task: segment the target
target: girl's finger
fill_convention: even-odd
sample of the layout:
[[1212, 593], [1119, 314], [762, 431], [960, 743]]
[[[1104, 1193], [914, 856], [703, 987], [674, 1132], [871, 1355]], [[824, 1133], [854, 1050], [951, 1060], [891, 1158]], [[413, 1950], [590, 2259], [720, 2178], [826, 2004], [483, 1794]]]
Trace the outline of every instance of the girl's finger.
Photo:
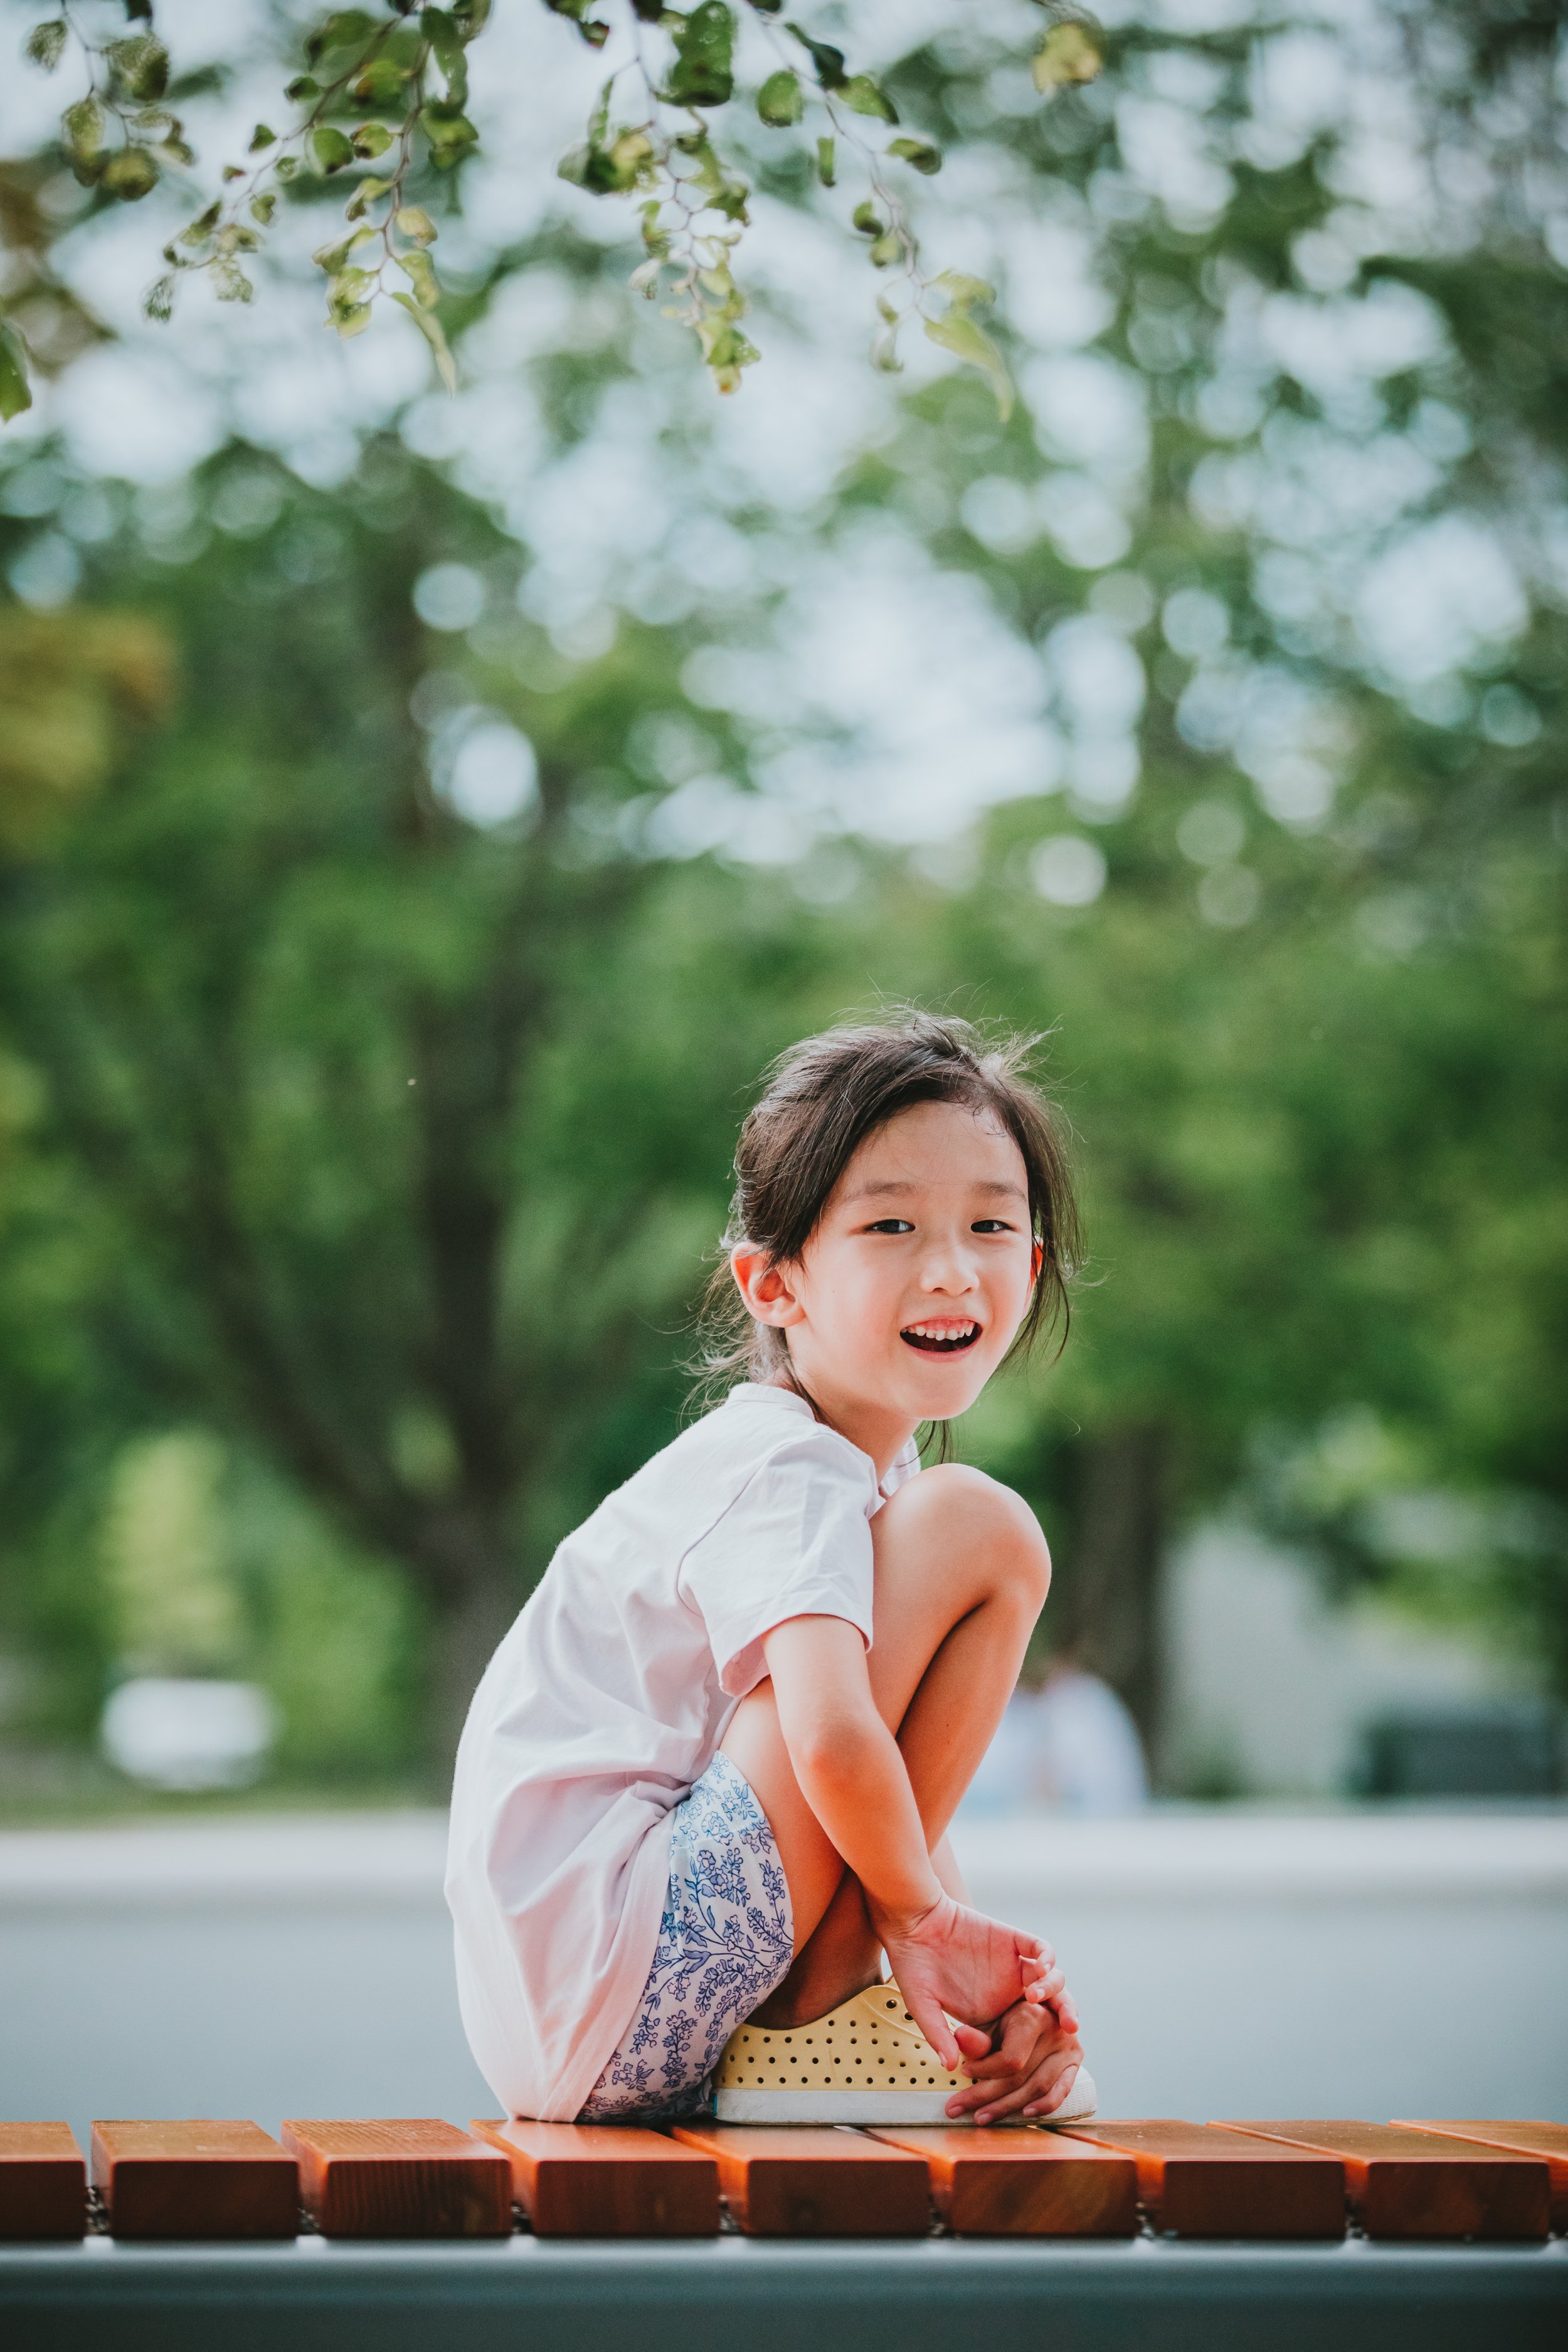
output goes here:
[[944, 2012], [940, 2004], [922, 1995], [913, 1996], [900, 1986], [907, 2005], [915, 2022], [947, 2072], [959, 2071], [962, 2055]]
[[1031, 2116], [1044, 2116], [1055, 2112], [1066, 2099], [1079, 2070], [1079, 2062], [1076, 2059], [1063, 2070], [1060, 2079], [1053, 2083], [1047, 2095], [1027, 2105], [1023, 2112]]

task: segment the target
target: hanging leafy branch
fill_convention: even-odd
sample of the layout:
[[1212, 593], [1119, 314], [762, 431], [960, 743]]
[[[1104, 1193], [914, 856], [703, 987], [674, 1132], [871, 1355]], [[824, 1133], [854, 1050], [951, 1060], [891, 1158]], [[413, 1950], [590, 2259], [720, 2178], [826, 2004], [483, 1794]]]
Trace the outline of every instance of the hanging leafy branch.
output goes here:
[[[164, 268], [144, 298], [149, 317], [169, 320], [184, 279], [204, 275], [219, 300], [247, 302], [280, 196], [351, 172], [344, 230], [313, 256], [326, 279], [327, 323], [345, 339], [364, 331], [377, 299], [387, 295], [416, 320], [449, 389], [457, 376], [437, 313], [442, 293], [431, 249], [438, 232], [417, 184], [427, 173], [452, 173], [476, 149], [479, 136], [468, 114], [468, 50], [489, 20], [491, 0], [453, 0], [445, 7], [387, 0], [380, 12], [345, 8], [325, 15], [303, 42], [303, 69], [286, 84], [287, 127], [257, 122], [244, 161], [223, 165], [220, 189], [163, 247]], [[702, 0], [684, 13], [648, 0], [605, 0], [624, 11], [629, 55], [604, 84], [583, 139], [560, 163], [561, 176], [592, 194], [638, 198], [646, 257], [630, 282], [693, 331], [717, 389], [731, 393], [759, 355], [741, 326], [748, 305], [732, 269], [752, 190], [713, 141], [713, 116], [737, 100], [736, 46], [743, 20], [728, 0]], [[771, 131], [807, 130], [816, 183], [835, 191], [845, 161], [858, 183], [847, 219], [883, 278], [872, 362], [896, 371], [900, 331], [917, 318], [928, 337], [988, 376], [1004, 416], [1013, 395], [1002, 352], [973, 315], [995, 299], [984, 280], [957, 272], [924, 273], [900, 173], [935, 176], [943, 158], [932, 142], [906, 131], [883, 85], [783, 13], [784, 0], [744, 0], [771, 64], [750, 95], [758, 119]], [[34, 26], [24, 47], [30, 61], [52, 74], [71, 56], [79, 90], [61, 113], [60, 142], [75, 176], [104, 199], [138, 202], [167, 178], [188, 185], [196, 159], [171, 102], [211, 83], [199, 75], [178, 81], [153, 24], [153, 0], [123, 0], [127, 31], [96, 39], [81, 20], [81, 0], [61, 0], [58, 14]], [[1047, 21], [1033, 66], [1042, 96], [1098, 73], [1101, 57], [1095, 22], [1071, 0], [1039, 0]], [[30, 404], [26, 348], [16, 322], [0, 316], [0, 418]], [[597, 50], [614, 28], [592, 0], [543, 0]], [[899, 134], [873, 145], [872, 123]]]

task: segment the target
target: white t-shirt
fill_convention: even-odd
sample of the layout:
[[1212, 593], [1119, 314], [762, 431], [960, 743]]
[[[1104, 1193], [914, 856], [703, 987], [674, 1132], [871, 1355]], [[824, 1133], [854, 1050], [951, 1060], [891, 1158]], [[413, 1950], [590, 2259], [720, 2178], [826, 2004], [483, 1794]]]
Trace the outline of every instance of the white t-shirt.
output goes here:
[[784, 1389], [743, 1382], [616, 1491], [566, 1540], [489, 1665], [471, 1706], [456, 1762], [446, 1891], [454, 1917], [460, 2011], [478, 2065], [509, 2113], [553, 2121], [575, 2116], [632, 2020], [656, 1950], [667, 1881], [671, 1814], [711, 1761], [738, 1700], [766, 1675], [762, 1640], [778, 1623], [803, 1613], [843, 1617], [872, 1642], [872, 1515], [920, 1464], [910, 1445], [879, 1489], [873, 1461]]

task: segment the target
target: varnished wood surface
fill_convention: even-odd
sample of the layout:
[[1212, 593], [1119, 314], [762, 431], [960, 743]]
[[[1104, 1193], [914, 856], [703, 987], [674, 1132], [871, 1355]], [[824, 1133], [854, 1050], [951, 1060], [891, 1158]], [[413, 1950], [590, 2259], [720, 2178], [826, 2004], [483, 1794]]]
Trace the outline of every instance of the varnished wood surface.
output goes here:
[[1172, 2119], [1096, 2119], [1060, 2136], [1084, 2139], [1131, 2155], [1137, 2167], [1141, 2194], [1157, 2230], [1192, 2237], [1264, 2239], [1319, 2239], [1342, 2237], [1346, 2222], [1343, 2167], [1331, 2156], [1282, 2147], [1212, 2126]]
[[1370, 2238], [1531, 2240], [1547, 2236], [1550, 2218], [1550, 2176], [1545, 2161], [1473, 2145], [1445, 2144], [1436, 2136], [1404, 2127], [1344, 2119], [1228, 2122], [1226, 2129], [1258, 2136], [1263, 2142], [1310, 2148], [1338, 2157], [1344, 2165], [1349, 2200], [1358, 2221]]
[[716, 2158], [721, 2189], [737, 2225], [750, 2234], [788, 2237], [890, 2237], [921, 2235], [930, 2224], [928, 2170], [922, 2159], [847, 2129], [699, 2124], [672, 2126], [673, 2138]]
[[506, 2154], [511, 2165], [513, 2194], [538, 2236], [628, 2237], [688, 2237], [715, 2234], [720, 2225], [718, 2169], [715, 2159], [647, 2127], [474, 2119], [473, 2131]]
[[0, 2242], [74, 2240], [84, 2236], [87, 2218], [87, 2171], [85, 2158], [68, 2124], [57, 2121], [0, 2121]]
[[298, 2168], [287, 2150], [252, 2122], [235, 2119], [115, 2119], [94, 2121], [91, 2133], [92, 2179], [104, 2199], [110, 2227], [116, 2237], [157, 2240], [264, 2239], [291, 2238], [297, 2233], [299, 2208]]
[[1402, 2128], [1461, 2139], [1539, 2158], [1547, 2162], [1551, 2185], [1552, 2226], [1557, 2230], [1568, 2230], [1568, 2123], [1497, 2119], [1485, 2121], [1394, 2119]]
[[1132, 2158], [1082, 2142], [1064, 2141], [1058, 2134], [1017, 2128], [935, 2126], [879, 2127], [868, 2136], [919, 2157], [926, 2163], [933, 2201], [946, 2224], [962, 2236], [1131, 2236], [1137, 2229], [1137, 2175]]
[[302, 2199], [323, 2234], [356, 2238], [451, 2238], [508, 2235], [511, 2227], [511, 2165], [499, 2149], [438, 2118], [395, 2119], [289, 2119], [280, 2126], [284, 2142], [299, 2159]]

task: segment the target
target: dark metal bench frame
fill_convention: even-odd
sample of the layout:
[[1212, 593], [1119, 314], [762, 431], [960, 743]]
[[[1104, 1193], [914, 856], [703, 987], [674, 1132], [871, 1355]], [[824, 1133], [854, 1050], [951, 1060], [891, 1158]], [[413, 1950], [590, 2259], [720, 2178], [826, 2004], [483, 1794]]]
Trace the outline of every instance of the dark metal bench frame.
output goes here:
[[1490, 2341], [1510, 2352], [1561, 2352], [1568, 2340], [1568, 2239], [1534, 2246], [1194, 2242], [1144, 2236], [1129, 2242], [780, 2242], [732, 2237], [683, 2242], [543, 2241], [524, 2234], [486, 2243], [353, 2242], [310, 2238], [273, 2245], [133, 2245], [95, 2236], [78, 2245], [0, 2248], [0, 2332], [11, 2352], [458, 2352], [458, 2327], [475, 2326], [478, 2352], [598, 2352], [620, 2340], [633, 2352], [1468, 2352]]

